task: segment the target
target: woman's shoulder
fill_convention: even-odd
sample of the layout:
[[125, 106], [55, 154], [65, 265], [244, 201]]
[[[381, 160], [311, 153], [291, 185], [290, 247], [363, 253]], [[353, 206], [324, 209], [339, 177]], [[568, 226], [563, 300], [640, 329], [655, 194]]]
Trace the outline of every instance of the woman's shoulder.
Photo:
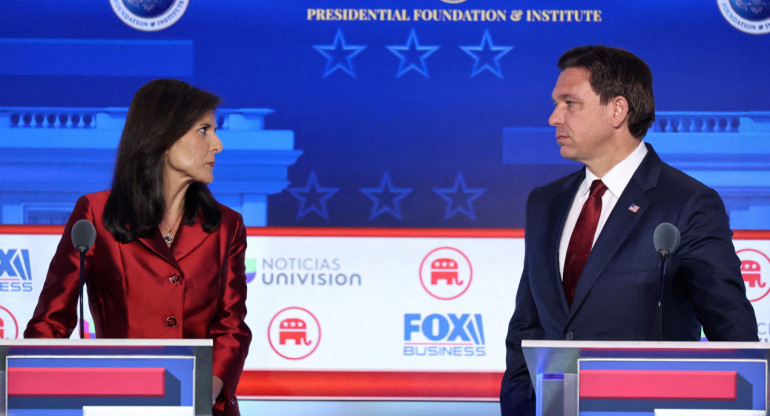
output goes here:
[[100, 214], [103, 212], [107, 199], [109, 195], [109, 191], [102, 191], [83, 195], [79, 197], [75, 204], [75, 208], [73, 209], [73, 213], [79, 212], [83, 211], [83, 212], [87, 211]]
[[225, 225], [229, 227], [238, 226], [243, 224], [243, 219], [241, 214], [234, 210], [218, 202], [221, 214], [221, 219], [222, 225]]
[[228, 241], [245, 243], [246, 239], [246, 232], [243, 220], [242, 215], [225, 205], [219, 204], [221, 215], [221, 221], [218, 229], [222, 236], [227, 236]]
[[110, 194], [110, 190], [105, 190], [103, 191], [86, 194], [80, 197], [81, 200], [85, 200], [92, 204], [99, 205], [104, 205], [106, 202]]

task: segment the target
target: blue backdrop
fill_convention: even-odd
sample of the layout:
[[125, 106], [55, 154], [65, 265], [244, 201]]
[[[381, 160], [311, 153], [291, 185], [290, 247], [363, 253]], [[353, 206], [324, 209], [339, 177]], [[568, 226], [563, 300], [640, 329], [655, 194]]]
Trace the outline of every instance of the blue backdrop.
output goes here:
[[[531, 189], [578, 167], [562, 163], [547, 119], [552, 107], [550, 93], [559, 72], [554, 63], [563, 51], [579, 44], [605, 44], [625, 48], [645, 59], [653, 69], [658, 112], [733, 115], [740, 129], [710, 136], [703, 147], [678, 146], [673, 139], [661, 144], [669, 154], [685, 154], [690, 162], [716, 143], [730, 142], [728, 150], [743, 149], [728, 170], [741, 173], [732, 183], [714, 183], [732, 210], [765, 210], [770, 202], [767, 179], [770, 148], [760, 140], [740, 142], [747, 134], [767, 138], [769, 76], [770, 36], [747, 33], [731, 25], [716, 2], [673, 1], [664, 3], [592, 1], [578, 5], [567, 1], [425, 0], [413, 1], [194, 1], [166, 30], [140, 31], [121, 21], [108, 0], [81, 0], [77, 2], [4, 0], [0, 38], [0, 102], [12, 123], [0, 127], [4, 148], [24, 148], [14, 134], [25, 127], [19, 107], [43, 109], [57, 115], [69, 107], [102, 109], [127, 106], [137, 88], [154, 77], [176, 77], [223, 96], [225, 109], [275, 109], [264, 121], [266, 130], [293, 131], [295, 161], [284, 162], [283, 184], [267, 192], [265, 219], [246, 220], [249, 225], [391, 227], [523, 227], [525, 197]], [[218, 171], [214, 191], [249, 194], [237, 180], [225, 186], [232, 168]], [[743, 215], [734, 228], [770, 228], [764, 215]], [[16, 193], [15, 203], [4, 202], [4, 210], [23, 203], [27, 186], [5, 184], [4, 198]], [[35, 171], [5, 168], [3, 181], [34, 181]], [[104, 180], [84, 189], [63, 183], [79, 193], [106, 188], [111, 174], [107, 166]], [[4, 216], [4, 222], [37, 222], [32, 215]], [[52, 129], [35, 128], [34, 116], [28, 128], [45, 141]], [[710, 170], [717, 174], [727, 167], [707, 163], [688, 173]], [[523, 127], [546, 127], [536, 135], [522, 135]], [[238, 175], [262, 165], [240, 162]], [[764, 14], [748, 15], [761, 25], [768, 21]], [[102, 138], [115, 145], [119, 129]], [[97, 156], [110, 164], [114, 153], [103, 152]], [[43, 149], [59, 149], [58, 143], [35, 145]], [[506, 140], [513, 157], [503, 157]], [[224, 200], [242, 209], [236, 198]], [[57, 180], [47, 172], [44, 181]], [[38, 207], [46, 202], [37, 195]]]

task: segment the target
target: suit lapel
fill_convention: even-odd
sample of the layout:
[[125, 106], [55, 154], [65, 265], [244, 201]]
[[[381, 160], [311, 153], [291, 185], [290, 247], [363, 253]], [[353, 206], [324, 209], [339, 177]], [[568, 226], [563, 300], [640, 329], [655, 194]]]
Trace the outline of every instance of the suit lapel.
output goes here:
[[550, 253], [555, 253], [551, 257], [551, 261], [548, 270], [549, 281], [554, 287], [553, 291], [557, 294], [559, 301], [560, 308], [566, 317], [569, 310], [563, 287], [563, 283], [560, 270], [559, 255], [560, 243], [565, 223], [574, 198], [578, 188], [585, 177], [585, 169], [584, 168], [563, 184], [563, 189], [551, 202], [551, 208], [548, 217], [557, 220], [548, 222], [549, 228], [546, 235], [551, 236], [551, 240], [549, 244]]
[[[650, 202], [647, 196], [648, 191], [656, 186], [662, 163], [649, 144], [648, 153], [642, 163], [634, 174], [618, 200], [602, 230], [587, 260], [576, 287], [576, 291], [569, 317], [571, 320], [587, 296], [596, 281], [607, 266], [619, 248], [628, 237], [631, 231], [649, 207]], [[633, 205], [640, 207], [634, 212], [629, 208]]]

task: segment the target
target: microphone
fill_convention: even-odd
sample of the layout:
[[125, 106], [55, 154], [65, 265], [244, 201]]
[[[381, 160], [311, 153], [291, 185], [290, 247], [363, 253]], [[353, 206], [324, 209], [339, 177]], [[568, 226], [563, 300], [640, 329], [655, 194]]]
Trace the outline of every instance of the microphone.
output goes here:
[[675, 226], [669, 223], [661, 223], [655, 229], [653, 238], [655, 250], [660, 255], [663, 262], [664, 262], [669, 254], [672, 254], [677, 247], [680, 241], [680, 232]]
[[72, 228], [71, 236], [73, 244], [76, 250], [82, 253], [86, 253], [94, 243], [96, 238], [96, 232], [95, 228], [91, 222], [85, 219], [78, 220]]
[[71, 230], [71, 237], [74, 247], [80, 254], [80, 261], [79, 300], [79, 308], [80, 318], [79, 322], [80, 332], [80, 338], [84, 339], [84, 321], [83, 294], [83, 288], [85, 281], [85, 257], [86, 253], [94, 244], [96, 237], [96, 231], [94, 225], [89, 221], [85, 219], [81, 219], [74, 224]]
[[658, 341], [663, 341], [663, 315], [662, 304], [664, 284], [665, 264], [668, 256], [674, 252], [680, 241], [680, 233], [676, 226], [669, 223], [660, 223], [654, 231], [653, 239], [655, 250], [659, 254], [661, 261], [661, 267], [657, 308], [657, 329]]

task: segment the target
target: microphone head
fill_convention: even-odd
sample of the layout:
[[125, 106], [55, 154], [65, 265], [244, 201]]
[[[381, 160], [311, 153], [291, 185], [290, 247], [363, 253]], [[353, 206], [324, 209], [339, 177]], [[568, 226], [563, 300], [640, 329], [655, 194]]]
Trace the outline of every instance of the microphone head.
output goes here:
[[667, 255], [673, 253], [680, 241], [680, 233], [676, 226], [669, 223], [661, 223], [655, 228], [653, 239], [656, 252], [662, 255]]
[[82, 253], [86, 253], [94, 243], [96, 238], [96, 232], [95, 228], [91, 222], [85, 219], [81, 219], [74, 224], [71, 231], [71, 237], [75, 249]]

